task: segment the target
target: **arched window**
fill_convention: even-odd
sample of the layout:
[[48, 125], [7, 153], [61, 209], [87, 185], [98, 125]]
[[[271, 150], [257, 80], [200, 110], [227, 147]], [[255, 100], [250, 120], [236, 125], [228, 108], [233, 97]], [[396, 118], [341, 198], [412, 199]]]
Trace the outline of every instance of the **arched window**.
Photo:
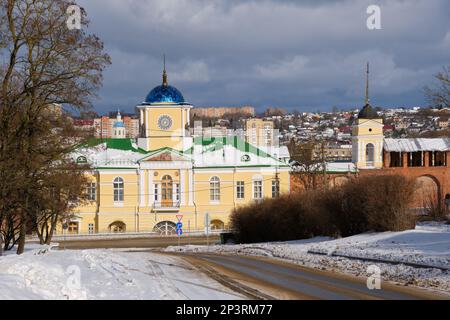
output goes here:
[[108, 228], [109, 228], [109, 231], [113, 233], [124, 233], [126, 230], [126, 225], [124, 222], [120, 221], [116, 221], [112, 223], [111, 223]]
[[367, 166], [373, 166], [374, 164], [374, 145], [372, 143], [368, 143], [366, 146], [366, 158]]
[[210, 226], [211, 230], [223, 230], [224, 228], [224, 222], [220, 220], [216, 219], [212, 220], [211, 219]]
[[116, 177], [114, 180], [113, 184], [114, 194], [114, 202], [123, 202], [124, 200], [124, 183], [123, 178], [119, 177]]
[[216, 176], [215, 176], [210, 179], [210, 200], [213, 201], [220, 201], [220, 179]]
[[163, 221], [158, 223], [154, 226], [153, 231], [159, 234], [164, 235], [169, 235], [176, 234], [176, 225], [174, 222], [168, 221]]
[[87, 163], [87, 158], [84, 156], [79, 156], [76, 161], [77, 163], [82, 164]]

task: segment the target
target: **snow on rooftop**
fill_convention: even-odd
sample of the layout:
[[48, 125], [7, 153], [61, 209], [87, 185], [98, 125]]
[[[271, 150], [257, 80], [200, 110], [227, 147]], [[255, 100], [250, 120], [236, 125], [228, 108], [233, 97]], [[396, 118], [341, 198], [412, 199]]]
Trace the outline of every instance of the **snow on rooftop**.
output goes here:
[[[356, 168], [355, 164], [351, 162], [327, 162], [326, 165], [326, 172], [331, 173], [337, 173], [341, 172], [344, 173], [351, 172], [353, 173], [357, 171]], [[309, 170], [312, 172], [316, 171], [317, 172], [322, 172], [323, 170], [323, 164], [319, 162], [317, 162], [309, 167]], [[306, 168], [301, 165], [297, 165], [296, 166], [295, 161], [291, 161], [292, 169], [295, 172], [303, 172]]]
[[356, 167], [354, 163], [350, 162], [328, 162], [326, 165], [327, 172], [356, 172]]
[[266, 156], [259, 155], [249, 152], [242, 151], [231, 145], [223, 145], [223, 147], [215, 149], [209, 149], [205, 147], [200, 147], [198, 146], [194, 147], [193, 157], [194, 161], [194, 166], [199, 167], [211, 167], [244, 166], [273, 166], [282, 165], [284, 164], [274, 158]]
[[273, 156], [273, 157], [282, 158], [289, 158], [290, 156], [289, 150], [287, 146], [258, 146], [258, 150], [259, 149]]
[[135, 166], [138, 160], [144, 156], [140, 153], [129, 150], [122, 150], [110, 148], [107, 148], [106, 143], [102, 143], [96, 146], [78, 149], [74, 154], [74, 159], [81, 155], [86, 157], [89, 163], [95, 166], [101, 167], [105, 166], [112, 167]]
[[[273, 156], [273, 153], [280, 153], [279, 158], [283, 155], [290, 156], [287, 147], [281, 148], [275, 147], [268, 152], [249, 145], [245, 142], [238, 139], [235, 144], [233, 139], [224, 140], [218, 139], [209, 144], [195, 144], [192, 154], [184, 153], [183, 157], [192, 159], [195, 167], [224, 167], [247, 166], [282, 166], [287, 165]], [[115, 148], [124, 146], [117, 144], [100, 143], [97, 145], [89, 147], [82, 147], [76, 150], [73, 155], [75, 160], [80, 156], [84, 156], [90, 164], [96, 167], [123, 168], [135, 168], [139, 166], [139, 161], [147, 156], [138, 150], [135, 144], [131, 142], [128, 150]], [[228, 144], [223, 141], [232, 142]]]
[[427, 151], [450, 151], [450, 138], [426, 138], [404, 139], [394, 139], [388, 138], [384, 140], [384, 150], [390, 152], [404, 152]]

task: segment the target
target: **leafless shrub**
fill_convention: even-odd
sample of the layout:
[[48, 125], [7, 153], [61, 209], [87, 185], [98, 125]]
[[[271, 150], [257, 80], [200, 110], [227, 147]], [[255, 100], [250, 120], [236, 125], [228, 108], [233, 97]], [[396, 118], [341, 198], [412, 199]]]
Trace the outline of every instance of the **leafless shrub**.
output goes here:
[[446, 219], [446, 215], [447, 215], [446, 209], [442, 202], [439, 198], [437, 194], [429, 194], [424, 201], [425, 212], [429, 220], [438, 221], [442, 221]]
[[315, 190], [306, 190], [300, 193], [282, 196], [276, 199], [267, 199], [257, 203], [235, 209], [231, 217], [231, 224], [234, 230], [237, 241], [243, 243], [273, 241], [283, 241], [308, 238], [316, 236], [348, 236], [369, 231], [399, 231], [415, 227], [415, 217], [408, 207], [413, 195], [414, 187], [414, 181], [399, 175], [380, 175], [374, 176], [361, 177], [341, 186], [330, 189], [326, 192]]

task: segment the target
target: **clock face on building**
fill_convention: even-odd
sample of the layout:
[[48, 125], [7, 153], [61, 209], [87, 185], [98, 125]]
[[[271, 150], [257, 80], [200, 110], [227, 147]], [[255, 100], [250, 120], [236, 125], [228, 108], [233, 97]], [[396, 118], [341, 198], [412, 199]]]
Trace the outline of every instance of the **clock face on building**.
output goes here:
[[170, 116], [166, 115], [163, 115], [158, 118], [158, 127], [163, 130], [168, 130], [172, 125], [172, 120]]

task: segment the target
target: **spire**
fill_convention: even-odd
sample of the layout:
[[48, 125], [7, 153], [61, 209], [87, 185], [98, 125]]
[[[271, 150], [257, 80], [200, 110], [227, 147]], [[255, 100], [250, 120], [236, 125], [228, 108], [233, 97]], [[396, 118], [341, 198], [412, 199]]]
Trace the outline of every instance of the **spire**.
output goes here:
[[164, 53], [163, 58], [164, 67], [163, 70], [163, 86], [168, 86], [168, 83], [166, 70], [165, 55]]
[[370, 100], [369, 99], [369, 62], [367, 62], [366, 77], [366, 83], [365, 100], [365, 105], [368, 105]]
[[369, 103], [369, 62], [367, 62], [366, 77], [366, 85], [365, 100], [365, 104], [364, 106], [359, 113], [358, 116], [359, 119], [379, 119], [377, 112], [373, 109]]

